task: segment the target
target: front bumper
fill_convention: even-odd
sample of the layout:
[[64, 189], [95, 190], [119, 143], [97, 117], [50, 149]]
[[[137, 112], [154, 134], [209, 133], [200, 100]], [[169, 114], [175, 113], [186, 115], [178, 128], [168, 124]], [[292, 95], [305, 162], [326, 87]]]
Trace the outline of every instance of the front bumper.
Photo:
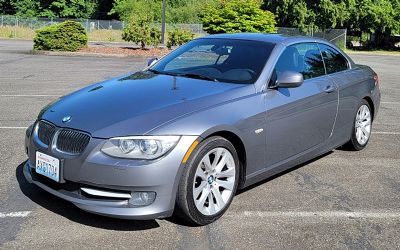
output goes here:
[[[92, 151], [80, 156], [81, 159], [70, 159], [49, 150], [42, 149], [35, 143], [33, 139], [28, 140], [27, 146], [29, 159], [24, 166], [23, 172], [26, 179], [44, 190], [60, 198], [71, 202], [78, 207], [86, 211], [106, 216], [127, 219], [133, 219], [144, 220], [168, 217], [172, 215], [175, 204], [176, 193], [183, 166], [180, 165], [186, 151], [197, 137], [195, 136], [184, 136], [179, 142], [173, 150], [166, 156], [161, 159], [149, 163], [145, 163], [133, 160], [124, 160], [112, 158], [104, 155], [98, 149], [102, 143], [96, 143], [98, 146], [90, 147]], [[101, 197], [88, 195], [82, 192], [82, 187], [87, 187], [102, 190], [111, 190], [117, 192], [131, 193], [138, 192], [156, 192], [156, 197], [153, 203], [147, 206], [138, 207], [131, 204], [128, 198], [120, 198], [116, 199], [107, 197]], [[63, 167], [62, 166], [60, 175], [64, 178], [61, 184], [36, 174], [33, 163], [36, 161], [35, 156], [35, 151], [39, 151], [61, 159]]]

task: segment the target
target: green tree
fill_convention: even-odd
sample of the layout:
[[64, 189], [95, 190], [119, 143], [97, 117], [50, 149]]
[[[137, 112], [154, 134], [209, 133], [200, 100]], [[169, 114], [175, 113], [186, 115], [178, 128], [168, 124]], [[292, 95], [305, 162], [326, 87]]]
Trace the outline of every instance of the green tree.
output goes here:
[[275, 32], [275, 16], [271, 12], [262, 10], [260, 8], [260, 3], [255, 0], [230, 0], [232, 1], [221, 0], [217, 6], [209, 6], [204, 9], [202, 16], [203, 27], [205, 31], [212, 34], [217, 33], [251, 32], [267, 32], [265, 33]]
[[97, 7], [94, 16], [95, 19], [105, 20], [110, 19], [117, 19], [119, 18], [118, 15], [114, 14], [113, 15], [109, 15], [109, 13], [113, 7], [114, 1], [112, 0], [98, 0]]
[[370, 45], [374, 47], [388, 47], [391, 45], [390, 38], [392, 35], [400, 33], [400, 0], [383, 0], [379, 1], [367, 0], [362, 0], [360, 4], [357, 21], [354, 25], [354, 28], [366, 33], [370, 34], [373, 39], [370, 41]]
[[263, 8], [271, 11], [276, 14], [278, 25], [284, 27], [297, 27], [304, 31], [311, 27], [316, 29], [345, 28], [352, 34], [356, 34], [361, 37], [363, 34], [367, 34], [371, 37], [370, 46], [389, 46], [391, 36], [400, 33], [400, 0], [311, 0], [307, 1], [303, 0], [264, 0]]
[[140, 45], [143, 50], [147, 45], [151, 45], [156, 46], [160, 43], [161, 32], [153, 27], [152, 26], [154, 19], [154, 14], [146, 10], [145, 6], [141, 6], [136, 9], [137, 10], [136, 14], [131, 16], [128, 23], [127, 27], [123, 30], [122, 37], [125, 41], [133, 42]]
[[[167, 0], [166, 19], [168, 23], [199, 23], [200, 21], [199, 15], [202, 7], [207, 4], [211, 4], [215, 2], [215, 0]], [[121, 20], [129, 20], [131, 16], [137, 15], [139, 9], [145, 9], [149, 12], [153, 14], [154, 22], [161, 22], [161, 16], [162, 0], [115, 0], [113, 7], [109, 13], [110, 14], [119, 16]]]
[[31, 0], [20, 0], [22, 1], [15, 0], [11, 0], [11, 3], [14, 7], [17, 15], [19, 16], [30, 17], [34, 17], [39, 15], [40, 3], [39, 1]]
[[314, 25], [315, 13], [311, 10], [309, 8], [306, 1], [302, 0], [273, 0], [271, 1], [267, 0], [263, 2], [262, 9], [269, 10], [274, 13], [276, 17], [277, 25], [281, 27], [294, 27], [298, 28], [303, 31], [307, 30], [309, 27]]
[[15, 9], [17, 15], [27, 17], [52, 17], [75, 18], [89, 18], [95, 13], [97, 6], [97, 0], [58, 0], [54, 1], [48, 0], [11, 0], [11, 4]]
[[15, 10], [13, 5], [12, 4], [10, 0], [0, 0], [0, 14], [15, 14]]
[[88, 0], [57, 0], [55, 1], [51, 1], [50, 5], [42, 11], [40, 15], [50, 17], [64, 17], [71, 18], [69, 17], [80, 18], [90, 18], [94, 13], [96, 9], [97, 5], [96, 1], [92, 0], [86, 1]]
[[325, 0], [321, 0], [317, 6], [315, 11], [316, 15], [316, 20], [318, 20], [318, 27], [323, 29], [336, 28], [343, 28], [345, 23], [348, 22], [352, 14], [352, 11], [355, 11], [354, 6], [355, 8], [355, 1], [343, 1]]
[[115, 14], [119, 16], [121, 20], [129, 21], [130, 19], [135, 18], [141, 19], [142, 12], [146, 12], [146, 16], [151, 16], [151, 20], [156, 20], [160, 19], [161, 13], [161, 1], [156, 2], [155, 0], [115, 0], [113, 7], [109, 13], [110, 15]]
[[318, 29], [340, 28], [345, 27], [351, 17], [356, 5], [356, 0], [314, 0], [310, 1], [300, 0], [265, 0], [262, 6], [263, 9], [267, 9], [273, 12], [277, 17], [277, 25], [283, 27], [296, 27], [303, 31], [305, 31], [311, 28]]
[[166, 2], [168, 2], [167, 17], [167, 21], [170, 23], [201, 23], [200, 15], [203, 7], [208, 5], [211, 6], [215, 6], [218, 1], [212, 0], [170, 0]]

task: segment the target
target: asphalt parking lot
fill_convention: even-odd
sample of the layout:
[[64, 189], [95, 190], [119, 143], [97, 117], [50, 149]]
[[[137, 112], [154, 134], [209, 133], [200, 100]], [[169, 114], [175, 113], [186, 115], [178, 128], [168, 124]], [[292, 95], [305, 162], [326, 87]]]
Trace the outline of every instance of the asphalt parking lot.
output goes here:
[[128, 58], [73, 57], [34, 55], [28, 53], [31, 43], [0, 40], [0, 237], [0, 249], [26, 248], [30, 249], [63, 248], [70, 249], [141, 248], [220, 249], [242, 248], [255, 249], [302, 249], [306, 248], [331, 249], [400, 249], [400, 56], [352, 55], [355, 62], [372, 66], [380, 76], [382, 96], [381, 108], [373, 128], [373, 132], [368, 148], [359, 152], [336, 150], [284, 174], [260, 183], [237, 194], [227, 214], [217, 222], [204, 227], [190, 227], [175, 219], [147, 221], [128, 221], [106, 218], [84, 212], [69, 203], [54, 197], [26, 182], [22, 174], [22, 165], [26, 159], [23, 146], [25, 128], [32, 123], [42, 107], [54, 99], [91, 83], [144, 68], [146, 59]]

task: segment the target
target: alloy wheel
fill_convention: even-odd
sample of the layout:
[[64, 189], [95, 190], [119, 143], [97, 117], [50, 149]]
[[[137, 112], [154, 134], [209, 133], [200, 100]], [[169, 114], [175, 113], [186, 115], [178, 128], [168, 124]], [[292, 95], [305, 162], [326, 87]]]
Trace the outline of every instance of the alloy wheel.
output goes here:
[[361, 145], [365, 145], [368, 141], [370, 136], [371, 130], [371, 115], [370, 110], [368, 106], [364, 104], [360, 106], [357, 112], [355, 124], [355, 129], [357, 142]]
[[230, 151], [225, 148], [219, 147], [211, 150], [204, 156], [198, 165], [195, 173], [193, 185], [193, 196], [195, 204], [200, 213], [204, 215], [215, 215], [225, 207], [233, 194], [233, 190], [235, 185], [236, 170], [235, 165], [235, 161]]

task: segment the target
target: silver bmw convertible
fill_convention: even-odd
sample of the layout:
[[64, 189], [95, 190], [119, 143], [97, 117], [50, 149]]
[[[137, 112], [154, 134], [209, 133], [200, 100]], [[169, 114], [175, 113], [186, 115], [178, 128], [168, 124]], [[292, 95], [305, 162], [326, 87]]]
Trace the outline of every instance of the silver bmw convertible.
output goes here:
[[65, 96], [47, 105], [26, 132], [25, 146], [29, 158], [24, 167], [24, 174], [27, 180], [50, 193], [71, 202], [83, 210], [107, 216], [130, 219], [150, 219], [180, 216], [194, 224], [203, 225], [213, 222], [225, 213], [238, 190], [342, 146], [355, 150], [361, 150], [367, 145], [380, 102], [379, 77], [370, 67], [356, 64], [338, 48], [325, 40], [302, 37], [287, 37], [280, 35], [243, 33], [213, 35], [193, 40], [175, 50], [160, 60], [152, 59], [144, 70], [92, 85]]

